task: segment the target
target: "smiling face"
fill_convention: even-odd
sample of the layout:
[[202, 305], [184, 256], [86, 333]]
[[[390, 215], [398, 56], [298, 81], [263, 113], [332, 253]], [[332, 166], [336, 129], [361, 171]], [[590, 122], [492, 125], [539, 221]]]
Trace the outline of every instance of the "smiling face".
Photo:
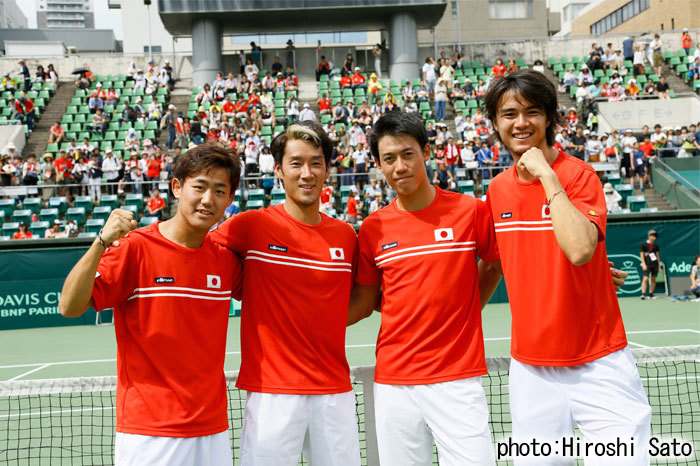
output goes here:
[[428, 145], [422, 149], [414, 138], [406, 134], [384, 135], [378, 142], [379, 166], [387, 181], [399, 196], [410, 196], [418, 192], [425, 184], [430, 185], [424, 163], [430, 158], [430, 149]]
[[502, 141], [514, 156], [520, 156], [532, 147], [536, 147], [543, 151], [547, 150], [546, 129], [549, 124], [544, 110], [523, 99], [520, 95], [511, 91], [504, 94], [501, 98], [494, 125]]
[[223, 215], [233, 196], [233, 191], [227, 169], [222, 168], [212, 168], [207, 171], [203, 171], [185, 179], [183, 184], [175, 177], [172, 182], [173, 195], [179, 200], [177, 214], [193, 230], [200, 232], [207, 232]]
[[275, 163], [275, 174], [283, 181], [286, 194], [286, 200], [302, 208], [308, 208], [318, 204], [324, 181], [328, 176], [329, 169], [326, 165], [322, 148], [302, 140], [290, 139], [286, 143], [282, 160], [282, 165]]

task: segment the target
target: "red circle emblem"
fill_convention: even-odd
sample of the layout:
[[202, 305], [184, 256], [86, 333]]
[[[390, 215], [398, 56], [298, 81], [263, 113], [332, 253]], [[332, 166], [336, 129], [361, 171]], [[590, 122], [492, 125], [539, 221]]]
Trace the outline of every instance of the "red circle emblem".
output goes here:
[[442, 231], [440, 234], [442, 238], [447, 238], [448, 234], [447, 231]]

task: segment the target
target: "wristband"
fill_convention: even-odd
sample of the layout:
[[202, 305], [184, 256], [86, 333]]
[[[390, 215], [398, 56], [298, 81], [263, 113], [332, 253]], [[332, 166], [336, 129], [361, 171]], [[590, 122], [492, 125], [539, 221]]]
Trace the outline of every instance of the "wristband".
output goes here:
[[100, 229], [97, 238], [101, 246], [106, 250], [111, 244], [109, 245], [105, 244], [101, 236], [103, 231], [103, 229]]
[[554, 193], [548, 201], [547, 204], [549, 206], [551, 206], [551, 204], [556, 196], [561, 193], [562, 193], [566, 192], [562, 189]]

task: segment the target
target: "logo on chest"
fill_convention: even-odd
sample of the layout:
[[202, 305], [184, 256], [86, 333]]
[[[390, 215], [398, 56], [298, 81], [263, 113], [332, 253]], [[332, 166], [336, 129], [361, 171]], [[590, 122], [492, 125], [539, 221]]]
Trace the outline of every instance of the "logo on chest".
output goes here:
[[450, 241], [454, 240], [454, 234], [452, 228], [443, 228], [434, 230], [435, 241], [438, 242], [446, 241]]
[[329, 248], [330, 255], [332, 260], [344, 260], [345, 258], [344, 253], [344, 249], [342, 248]]
[[217, 289], [221, 288], [221, 280], [220, 276], [216, 275], [207, 275], [207, 288], [212, 288]]
[[268, 250], [283, 252], [287, 253], [288, 249], [287, 247], [271, 244], [268, 245]]
[[396, 241], [394, 242], [382, 245], [382, 250], [386, 250], [394, 248], [398, 246], [398, 241]]
[[551, 218], [551, 214], [549, 205], [548, 204], [544, 204], [542, 207], [542, 218]]
[[506, 212], [501, 214], [501, 219], [505, 219], [512, 218], [512, 212]]
[[155, 279], [155, 283], [157, 284], [174, 283], [175, 281], [174, 277], [156, 277]]

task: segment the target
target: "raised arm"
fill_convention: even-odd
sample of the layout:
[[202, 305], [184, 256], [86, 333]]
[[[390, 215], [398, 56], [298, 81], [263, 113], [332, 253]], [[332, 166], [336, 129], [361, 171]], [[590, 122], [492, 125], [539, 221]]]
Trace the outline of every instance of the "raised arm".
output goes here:
[[363, 285], [355, 284], [351, 292], [350, 299], [347, 322], [348, 326], [355, 324], [361, 320], [370, 316], [374, 310], [379, 307], [378, 302], [380, 295], [380, 284], [372, 285]]
[[66, 279], [61, 294], [59, 302], [59, 310], [64, 317], [77, 317], [83, 314], [93, 303], [92, 296], [98, 265], [107, 247], [128, 233], [137, 224], [133, 219], [133, 212], [117, 209], [112, 212], [100, 234], [94, 241], [89, 249], [73, 268]]

